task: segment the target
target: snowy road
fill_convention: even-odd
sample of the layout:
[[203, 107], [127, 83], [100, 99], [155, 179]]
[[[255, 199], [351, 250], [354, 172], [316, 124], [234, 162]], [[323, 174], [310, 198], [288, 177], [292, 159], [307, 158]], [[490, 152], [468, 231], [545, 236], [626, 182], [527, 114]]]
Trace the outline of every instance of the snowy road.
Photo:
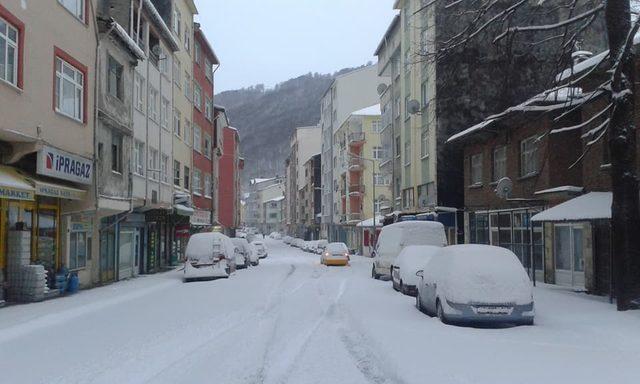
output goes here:
[[320, 266], [317, 257], [272, 240], [270, 255], [259, 267], [237, 273], [228, 280], [182, 284], [179, 271], [147, 276], [51, 301], [0, 309], [0, 383], [397, 383], [636, 383], [640, 375], [640, 313], [618, 313], [599, 299], [546, 287], [536, 290], [537, 326], [500, 329], [480, 329], [446, 326], [416, 311], [413, 299], [394, 292], [389, 283], [370, 279], [370, 260], [356, 257], [348, 268]]

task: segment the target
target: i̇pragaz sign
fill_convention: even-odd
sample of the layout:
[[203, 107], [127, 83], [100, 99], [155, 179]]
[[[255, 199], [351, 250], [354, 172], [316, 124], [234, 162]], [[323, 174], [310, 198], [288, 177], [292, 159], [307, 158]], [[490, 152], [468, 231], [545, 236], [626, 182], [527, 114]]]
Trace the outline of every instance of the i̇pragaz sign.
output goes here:
[[38, 152], [37, 159], [37, 173], [42, 175], [84, 184], [91, 184], [93, 169], [93, 162], [89, 159], [84, 158], [52, 147], [45, 146]]

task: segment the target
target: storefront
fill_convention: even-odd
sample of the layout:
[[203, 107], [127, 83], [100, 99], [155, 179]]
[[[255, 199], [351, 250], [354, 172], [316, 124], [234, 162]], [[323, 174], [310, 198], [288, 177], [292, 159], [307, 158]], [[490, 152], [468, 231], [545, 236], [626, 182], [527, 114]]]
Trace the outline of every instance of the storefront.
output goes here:
[[[66, 200], [83, 200], [86, 191], [44, 180], [36, 176], [30, 175], [16, 168], [0, 165], [0, 267], [2, 271], [0, 281], [5, 282], [10, 300], [21, 301], [33, 301], [43, 299], [47, 294], [47, 290], [55, 288], [55, 275], [63, 266], [77, 268], [86, 262], [87, 254], [86, 250], [87, 238], [86, 233], [79, 238], [77, 234], [82, 231], [67, 231], [68, 225], [61, 220], [61, 201]], [[31, 278], [24, 275], [32, 273], [37, 277], [37, 282], [24, 283]], [[41, 270], [28, 267], [33, 265], [43, 266]]]

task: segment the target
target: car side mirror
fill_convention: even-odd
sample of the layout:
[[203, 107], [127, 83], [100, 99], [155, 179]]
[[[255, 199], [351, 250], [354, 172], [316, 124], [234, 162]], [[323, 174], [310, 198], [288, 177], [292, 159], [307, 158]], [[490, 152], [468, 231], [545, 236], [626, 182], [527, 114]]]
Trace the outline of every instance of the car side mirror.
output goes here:
[[423, 276], [423, 272], [425, 271], [421, 270], [419, 270], [416, 272], [416, 276], [420, 277], [422, 278]]

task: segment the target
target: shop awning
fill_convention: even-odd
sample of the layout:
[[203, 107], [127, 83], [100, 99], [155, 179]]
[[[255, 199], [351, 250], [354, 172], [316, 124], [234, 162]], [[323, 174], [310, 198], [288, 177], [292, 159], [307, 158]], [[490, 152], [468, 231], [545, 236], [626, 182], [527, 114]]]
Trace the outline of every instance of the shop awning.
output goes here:
[[37, 195], [46, 196], [64, 199], [75, 200], [82, 200], [86, 193], [86, 191], [55, 183], [42, 181], [37, 179], [32, 179], [32, 181], [35, 186], [35, 191]]
[[0, 198], [7, 199], [22, 200], [35, 201], [35, 189], [33, 185], [14, 168], [0, 165]]
[[195, 213], [194, 209], [181, 204], [177, 204], [175, 205], [174, 206], [175, 212], [177, 215], [186, 216], [191, 216]]
[[541, 212], [533, 216], [531, 220], [535, 222], [559, 222], [582, 221], [587, 221], [601, 219], [611, 219], [612, 192], [592, 192], [572, 199]]

